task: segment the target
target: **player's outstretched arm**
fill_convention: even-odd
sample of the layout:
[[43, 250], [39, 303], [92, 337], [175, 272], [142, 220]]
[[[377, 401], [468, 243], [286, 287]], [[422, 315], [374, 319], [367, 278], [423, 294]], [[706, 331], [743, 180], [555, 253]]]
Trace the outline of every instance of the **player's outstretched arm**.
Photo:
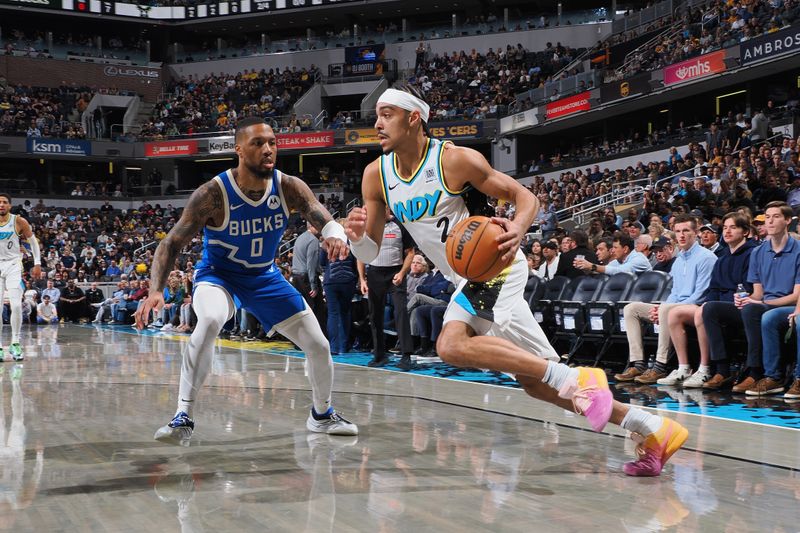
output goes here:
[[22, 217], [16, 217], [16, 227], [18, 234], [30, 244], [32, 254], [34, 262], [34, 266], [31, 272], [34, 279], [38, 279], [41, 274], [41, 254], [38, 240], [34, 234], [28, 221]]
[[216, 181], [212, 180], [203, 185], [192, 194], [189, 199], [180, 219], [159, 244], [154, 255], [151, 268], [150, 285], [149, 293], [144, 303], [135, 314], [136, 324], [139, 329], [145, 328], [151, 310], [160, 308], [164, 306], [163, 291], [169, 274], [181, 249], [186, 246], [197, 233], [210, 221], [215, 223], [222, 220], [224, 216], [224, 211], [222, 191]]
[[379, 167], [380, 160], [376, 160], [365, 169], [362, 179], [362, 194], [365, 206], [353, 208], [348, 215], [346, 226], [347, 235], [350, 240], [354, 255], [364, 263], [370, 263], [378, 254], [382, 240], [384, 227], [386, 222], [386, 203], [381, 189]]
[[469, 184], [488, 196], [514, 203], [516, 210], [514, 221], [493, 217], [492, 221], [502, 226], [506, 232], [497, 237], [498, 249], [504, 252], [503, 261], [510, 260], [519, 248], [521, 242], [539, 210], [539, 201], [532, 193], [513, 178], [492, 168], [483, 155], [471, 148], [448, 146], [443, 157], [443, 167], [448, 187], [454, 190], [460, 190]]
[[322, 205], [306, 183], [298, 178], [287, 175], [282, 175], [281, 184], [283, 195], [289, 209], [300, 213], [306, 221], [319, 231], [323, 238], [327, 251], [329, 260], [345, 259], [349, 253], [346, 236], [343, 228], [338, 222], [334, 221], [327, 209]]

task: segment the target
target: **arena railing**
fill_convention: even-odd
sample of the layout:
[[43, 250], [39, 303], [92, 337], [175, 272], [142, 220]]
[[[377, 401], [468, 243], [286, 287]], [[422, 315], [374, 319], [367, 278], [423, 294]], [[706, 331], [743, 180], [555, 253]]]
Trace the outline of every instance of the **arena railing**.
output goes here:
[[[562, 98], [583, 91], [591, 90], [599, 86], [602, 82], [602, 75], [600, 70], [592, 70], [561, 79], [555, 79], [555, 81], [545, 83], [543, 87], [538, 87], [515, 95], [515, 102], [511, 104], [513, 107], [509, 109], [509, 113], [517, 112], [521, 110], [519, 106], [521, 102], [530, 97], [533, 106], [548, 101], [554, 90], [558, 93], [558, 98]], [[580, 81], [584, 81], [584, 87], [580, 86]]]
[[637, 203], [644, 200], [645, 186], [636, 183], [648, 180], [632, 180], [623, 184], [617, 184], [626, 186], [625, 190], [617, 188], [603, 195], [592, 198], [557, 211], [556, 216], [559, 222], [571, 220], [577, 225], [583, 225], [592, 213], [609, 206], [615, 206], [621, 203]]
[[133, 251], [132, 256], [134, 261], [139, 257], [147, 250], [155, 247], [158, 245], [158, 241], [152, 241], [147, 243]]
[[[743, 151], [746, 149], [750, 149], [757, 148], [764, 144], [768, 143], [774, 140], [785, 137], [783, 133], [778, 133], [764, 140], [758, 141], [749, 147], [740, 149], [730, 154], [736, 158]], [[682, 175], [686, 174], [686, 170], [682, 171], [658, 180], [652, 184], [654, 189], [666, 182], [671, 182]]]
[[327, 110], [323, 109], [317, 115], [313, 120], [313, 126], [315, 130], [321, 129], [325, 124], [327, 117], [328, 119], [328, 114]]
[[[258, 56], [274, 53], [287, 53], [368, 45], [379, 43], [396, 43], [426, 41], [478, 35], [504, 33], [542, 29], [538, 15], [524, 18], [498, 18], [492, 23], [446, 25], [439, 23], [418, 26], [413, 29], [379, 32], [359, 32], [354, 35], [335, 35], [331, 37], [298, 36], [294, 38], [277, 41], [250, 41], [241, 46], [230, 46], [214, 49], [212, 54], [207, 50], [184, 51], [175, 59], [179, 62], [195, 62], [225, 58]], [[607, 13], [597, 9], [574, 12], [562, 13], [561, 18], [564, 24], [568, 21], [572, 25], [600, 23], [610, 20]], [[545, 22], [551, 27], [555, 27], [557, 20], [557, 13], [550, 13]]]
[[612, 21], [612, 33], [616, 34], [631, 30], [652, 22], [664, 17], [669, 16], [684, 3], [680, 0], [665, 0], [654, 5], [645, 7], [640, 10], [629, 13]]
[[[606, 82], [624, 78], [630, 66], [642, 52], [656, 46], [657, 43], [662, 42], [666, 39], [672, 39], [681, 33], [684, 25], [682, 20], [677, 20], [671, 25], [667, 27], [652, 38], [628, 53], [625, 58], [621, 66], [615, 70], [611, 76], [612, 79], [606, 78]], [[630, 74], [636, 74], [635, 72]]]
[[[143, 128], [141, 124], [128, 127], [129, 131], [138, 129], [138, 133], [134, 133], [141, 140], [162, 140], [192, 138], [206, 138], [233, 135], [235, 131], [232, 129], [210, 131], [191, 133], [180, 133], [177, 135], [169, 135], [165, 134], [153, 135], [142, 134]], [[293, 133], [284, 129], [287, 127], [282, 125], [286, 122], [290, 122], [293, 117], [300, 122], [306, 118], [310, 121], [313, 129], [316, 120], [314, 116], [310, 114], [294, 115], [289, 114], [276, 117], [269, 117], [265, 118], [277, 133]], [[121, 124], [116, 124], [111, 127], [117, 126], [121, 127]]]
[[[577, 225], [582, 225], [592, 213], [609, 206], [615, 206], [621, 203], [628, 204], [634, 204], [643, 201], [647, 186], [651, 186], [655, 190], [663, 183], [672, 182], [681, 176], [686, 175], [687, 169], [655, 181], [648, 177], [612, 184], [612, 191], [605, 194], [562, 209], [557, 211], [556, 215], [559, 222], [570, 220], [574, 221]], [[749, 148], [754, 148], [776, 139], [783, 138], [783, 134], [777, 134], [754, 144]], [[744, 149], [740, 149], [730, 155], [738, 156]]]

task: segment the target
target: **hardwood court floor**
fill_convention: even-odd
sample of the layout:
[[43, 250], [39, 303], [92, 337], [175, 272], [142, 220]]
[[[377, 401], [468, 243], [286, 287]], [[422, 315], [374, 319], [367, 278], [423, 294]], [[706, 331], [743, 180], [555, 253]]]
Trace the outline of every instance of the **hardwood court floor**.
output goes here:
[[[302, 359], [222, 346], [216, 355], [211, 376], [198, 402], [195, 437], [188, 448], [154, 443], [152, 435], [174, 412], [183, 339], [167, 335], [135, 335], [129, 330], [66, 326], [25, 329], [22, 336], [27, 357], [21, 369], [12, 362], [3, 363], [0, 402], [0, 529], [19, 531], [336, 531], [521, 531], [794, 531], [800, 518], [800, 433], [797, 429], [714, 418], [686, 412], [672, 413], [693, 432], [684, 450], [676, 454], [659, 479], [636, 479], [623, 476], [620, 465], [633, 456], [633, 443], [614, 427], [606, 434], [593, 434], [579, 416], [532, 400], [518, 389], [336, 364], [334, 405], [361, 428], [357, 439], [308, 434], [303, 425], [311, 402]], [[5, 345], [10, 332], [3, 327]]]

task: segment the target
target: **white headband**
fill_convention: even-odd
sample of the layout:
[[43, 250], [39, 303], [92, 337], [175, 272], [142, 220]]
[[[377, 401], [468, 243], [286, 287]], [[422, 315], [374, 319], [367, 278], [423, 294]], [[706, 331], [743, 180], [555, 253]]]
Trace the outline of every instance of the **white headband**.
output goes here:
[[409, 93], [402, 91], [389, 88], [378, 98], [378, 104], [382, 103], [392, 105], [408, 111], [418, 111], [423, 122], [427, 123], [429, 118], [430, 106], [420, 99]]

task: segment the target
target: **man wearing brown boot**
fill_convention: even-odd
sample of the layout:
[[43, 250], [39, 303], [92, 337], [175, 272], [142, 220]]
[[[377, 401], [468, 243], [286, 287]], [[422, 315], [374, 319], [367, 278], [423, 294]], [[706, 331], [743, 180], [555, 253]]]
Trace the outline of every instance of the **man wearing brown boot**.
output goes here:
[[[664, 303], [633, 302], [625, 306], [624, 311], [625, 326], [630, 349], [630, 366], [622, 373], [614, 376], [620, 382], [633, 381], [643, 384], [654, 384], [660, 379], [668, 378], [667, 365], [671, 340], [667, 320], [669, 310], [677, 305], [686, 304], [702, 305], [705, 300], [716, 256], [697, 242], [697, 221], [693, 216], [681, 215], [676, 218], [674, 226], [679, 252], [671, 270], [673, 277], [673, 286], [669, 296]], [[659, 325], [656, 363], [653, 368], [647, 370], [643, 352], [642, 323], [645, 319]], [[673, 384], [691, 376], [691, 369], [686, 365], [681, 365], [678, 370], [669, 375]]]

